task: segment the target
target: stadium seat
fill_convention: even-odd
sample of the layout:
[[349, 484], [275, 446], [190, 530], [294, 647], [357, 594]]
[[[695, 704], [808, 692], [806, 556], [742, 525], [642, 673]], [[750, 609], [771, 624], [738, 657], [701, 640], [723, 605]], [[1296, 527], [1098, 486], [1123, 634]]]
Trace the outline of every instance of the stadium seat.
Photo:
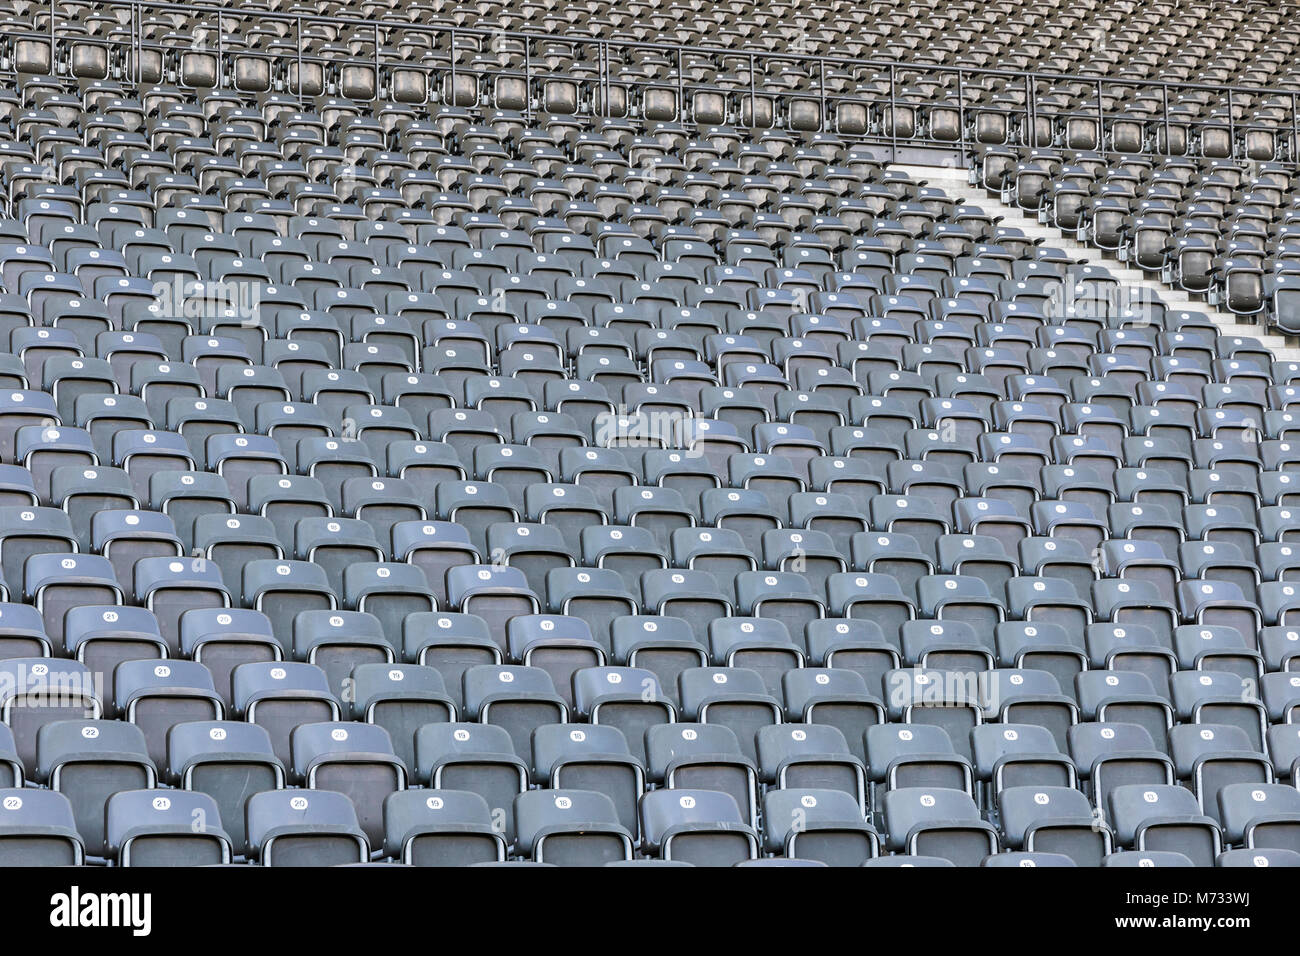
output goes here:
[[222, 829], [219, 809], [211, 797], [196, 791], [146, 790], [119, 790], [109, 798], [106, 808], [106, 825], [108, 856], [121, 866], [197, 866], [229, 863], [232, 856], [231, 840]]
[[[95, 0], [46, 7], [23, 0], [4, 6], [0, 101], [0, 787], [18, 797], [0, 855], [34, 862], [411, 865], [1059, 866], [1288, 865], [1300, 749], [1300, 425], [1300, 234], [1294, 10], [1256, 2], [829, 4], [443, 2], [152, 8]], [[188, 809], [214, 818], [208, 838], [169, 830]]]
[[326, 790], [299, 791], [275, 790], [255, 794], [248, 800], [246, 812], [249, 855], [263, 866], [326, 866], [352, 862], [366, 862], [370, 856], [370, 848], [357, 822], [356, 813], [346, 795]]

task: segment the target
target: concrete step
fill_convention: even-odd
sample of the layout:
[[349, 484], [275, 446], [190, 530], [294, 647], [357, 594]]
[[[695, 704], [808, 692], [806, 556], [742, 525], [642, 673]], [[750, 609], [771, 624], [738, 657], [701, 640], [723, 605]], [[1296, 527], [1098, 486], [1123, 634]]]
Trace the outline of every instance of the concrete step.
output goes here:
[[954, 167], [936, 167], [898, 164], [891, 167], [943, 190], [951, 197], [977, 205], [993, 216], [1000, 217], [1003, 225], [1022, 230], [1026, 236], [1042, 239], [1044, 245], [1061, 250], [1067, 255], [1105, 269], [1130, 290], [1136, 287], [1155, 294], [1172, 311], [1195, 311], [1207, 315], [1227, 335], [1255, 338], [1281, 360], [1300, 361], [1300, 339], [1282, 335], [1247, 317], [1231, 314], [1164, 283], [1159, 278], [1130, 267], [1052, 226], [1040, 223], [1034, 216], [1002, 202], [1000, 197], [978, 185], [970, 185], [966, 169]]

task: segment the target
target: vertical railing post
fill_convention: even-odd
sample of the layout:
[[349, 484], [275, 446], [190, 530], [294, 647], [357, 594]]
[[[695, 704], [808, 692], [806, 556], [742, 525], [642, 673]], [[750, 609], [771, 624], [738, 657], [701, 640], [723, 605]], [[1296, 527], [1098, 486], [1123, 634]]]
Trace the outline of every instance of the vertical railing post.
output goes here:
[[890, 99], [889, 116], [889, 123], [891, 158], [891, 162], [897, 162], [897, 84], [895, 68], [892, 61], [889, 67], [889, 95]]
[[820, 94], [821, 103], [820, 108], [820, 116], [819, 131], [824, 132], [828, 130], [827, 99], [826, 76], [826, 62], [825, 58], [819, 56], [819, 72]]
[[1099, 152], [1105, 150], [1105, 113], [1103, 101], [1103, 90], [1102, 81], [1099, 77], [1096, 84], [1097, 92], [1097, 104], [1098, 126], [1096, 142], [1096, 148]]
[[1025, 126], [1024, 144], [1032, 149], [1034, 143], [1034, 129], [1035, 123], [1033, 115], [1033, 87], [1030, 74], [1026, 73], [1024, 80], [1025, 96], [1023, 114]]
[[754, 129], [758, 128], [756, 109], [756, 82], [755, 78], [756, 64], [756, 58], [752, 51], [749, 55], [749, 93], [750, 115], [750, 127]]
[[1164, 154], [1168, 156], [1174, 155], [1172, 148], [1171, 130], [1169, 112], [1169, 90], [1167, 84], [1161, 82], [1163, 124], [1165, 133]]
[[136, 49], [135, 80], [137, 84], [142, 83], [144, 78], [144, 54], [146, 39], [144, 32], [144, 10], [138, 2], [135, 6], [136, 16], [136, 27], [135, 31]]
[[1289, 155], [1291, 163], [1300, 163], [1300, 123], [1297, 118], [1297, 111], [1298, 101], [1296, 92], [1292, 92], [1291, 97], [1291, 121], [1292, 131]]
[[684, 70], [682, 49], [678, 45], [676, 53], [677, 91], [677, 110], [678, 122], [684, 123], [686, 115], [685, 95]]
[[610, 104], [609, 57], [607, 42], [603, 39], [598, 42], [598, 67], [600, 75], [598, 85], [601, 95], [601, 110], [599, 115], [603, 118], [609, 118], [612, 112]]
[[1227, 92], [1227, 102], [1229, 137], [1229, 159], [1236, 159], [1236, 138], [1235, 136], [1236, 128], [1234, 112], [1233, 93], [1232, 87], [1228, 87]]
[[381, 35], [379, 22], [375, 20], [373, 41], [374, 45], [373, 53], [374, 73], [374, 83], [373, 88], [376, 103], [381, 97], [380, 87], [381, 81], [380, 53]]
[[450, 46], [449, 56], [450, 58], [450, 74], [449, 72], [450, 84], [449, 105], [454, 108], [456, 106], [457, 94], [457, 70], [456, 61], [457, 57], [456, 42], [456, 33], [454, 25], [450, 30], [449, 40]]
[[303, 50], [304, 46], [303, 25], [303, 19], [300, 13], [295, 20], [295, 36], [297, 51], [297, 84], [296, 95], [301, 98], [303, 91]]
[[216, 88], [221, 90], [224, 76], [224, 44], [223, 11], [218, 8], [216, 25], [217, 33], [217, 61]]
[[965, 111], [965, 104], [963, 80], [963, 70], [959, 67], [956, 73], [956, 90], [958, 101], [959, 127], [960, 153], [960, 163], [964, 168], [968, 161], [968, 150]]
[[1026, 73], [1024, 79], [1024, 88], [1025, 96], [1022, 115], [1024, 124], [1023, 141], [1025, 146], [1032, 148], [1034, 144], [1034, 133], [1035, 121], [1033, 115], [1033, 87], [1030, 74]]
[[533, 84], [532, 69], [531, 46], [531, 36], [525, 35], [523, 40], [525, 48], [525, 115], [531, 125], [532, 119]]
[[142, 44], [142, 20], [139, 14], [139, 4], [132, 2], [130, 9], [130, 22], [131, 42], [129, 56], [129, 66], [124, 72], [131, 81], [138, 84], [140, 80], [139, 62], [141, 55], [140, 48]]
[[[1037, 83], [1038, 75], [1030, 74], [1027, 78], [1028, 100], [1029, 110], [1032, 127], [1030, 147], [1038, 149], [1037, 138]], [[1049, 141], [1052, 137], [1049, 124]]]

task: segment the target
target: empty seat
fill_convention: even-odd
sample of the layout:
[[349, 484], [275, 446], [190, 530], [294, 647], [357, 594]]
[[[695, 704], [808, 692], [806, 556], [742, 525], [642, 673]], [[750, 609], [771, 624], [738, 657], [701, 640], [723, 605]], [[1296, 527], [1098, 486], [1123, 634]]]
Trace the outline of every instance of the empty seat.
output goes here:
[[528, 763], [515, 752], [509, 733], [502, 728], [489, 724], [457, 723], [435, 723], [425, 725], [415, 734], [416, 764], [413, 778], [436, 790], [465, 790], [480, 795], [488, 803], [493, 828], [510, 844], [514, 841], [514, 798], [528, 789], [530, 778]]
[[1220, 788], [1217, 797], [1219, 811], [1218, 818], [1222, 822], [1224, 841], [1232, 845], [1264, 849], [1281, 849], [1300, 852], [1300, 794], [1300, 790], [1279, 784], [1230, 783]]
[[358, 826], [356, 813], [346, 795], [324, 790], [303, 791], [275, 790], [255, 794], [247, 803], [246, 818], [250, 856], [263, 866], [326, 866], [367, 861], [371, 855], [365, 835]]
[[217, 865], [231, 862], [232, 852], [230, 837], [224, 832], [217, 803], [205, 794], [185, 791], [143, 789], [118, 791], [109, 798], [106, 808], [107, 855], [122, 867], [190, 866]]
[[740, 809], [730, 795], [715, 791], [683, 789], [666, 789], [649, 792], [643, 797], [640, 806], [644, 851], [666, 860], [683, 860], [698, 866], [728, 866], [757, 856], [759, 848], [757, 834], [743, 820]]
[[1109, 795], [1110, 815], [1118, 842], [1140, 852], [1168, 850], [1181, 853], [1200, 866], [1211, 866], [1222, 844], [1219, 829], [1215, 822], [1202, 814], [1193, 794], [1185, 788], [1169, 785], [1128, 784], [1114, 788]]
[[743, 752], [751, 759], [756, 759], [756, 733], [760, 727], [781, 723], [783, 714], [780, 702], [769, 693], [759, 674], [744, 668], [692, 668], [679, 674], [681, 709], [683, 718], [704, 723], [720, 723], [730, 728], [735, 734]]
[[415, 766], [414, 740], [419, 728], [430, 722], [455, 721], [457, 712], [453, 699], [447, 694], [441, 674], [433, 668], [419, 665], [383, 663], [361, 663], [353, 667], [350, 678], [351, 700], [351, 718], [382, 726], [388, 733], [394, 752], [409, 770]]
[[907, 787], [889, 791], [884, 797], [884, 818], [888, 836], [887, 844], [892, 850], [920, 856], [935, 856], [949, 860], [959, 866], [978, 866], [985, 857], [1000, 851], [998, 834], [990, 824], [980, 818], [978, 810], [968, 793], [941, 788]]
[[563, 866], [585, 866], [602, 865], [613, 860], [631, 860], [633, 855], [633, 837], [620, 823], [612, 801], [604, 793], [562, 788], [522, 793], [516, 799], [515, 811], [518, 829], [519, 850], [537, 862], [549, 862]]
[[546, 723], [564, 723], [570, 710], [556, 691], [548, 673], [540, 668], [511, 665], [502, 666], [479, 665], [464, 672], [464, 715], [476, 717], [481, 723], [499, 725], [510, 734], [516, 753], [525, 758], [531, 753], [530, 737], [533, 727]]
[[75, 662], [41, 658], [16, 658], [0, 662], [0, 717], [13, 733], [17, 757], [30, 774], [36, 769], [38, 733], [45, 725], [60, 721], [98, 718], [104, 711], [100, 688], [93, 675], [85, 666]]
[[245, 663], [236, 668], [232, 676], [234, 712], [248, 721], [266, 729], [272, 740], [275, 755], [286, 768], [291, 765], [291, 734], [299, 724], [339, 720], [340, 707], [324, 671], [312, 664], [296, 662], [279, 663]]
[[385, 854], [392, 859], [414, 866], [463, 866], [481, 862], [504, 861], [506, 854], [505, 837], [494, 825], [487, 801], [476, 793], [453, 790], [408, 790], [391, 793], [384, 801]]
[[0, 791], [0, 854], [7, 865], [20, 866], [58, 866], [81, 865], [84, 859], [84, 839], [78, 831], [74, 811], [67, 797], [57, 791], [7, 788]]
[[384, 832], [383, 803], [389, 794], [406, 789], [407, 769], [394, 752], [387, 731], [376, 725], [356, 723], [323, 722], [300, 724], [291, 732], [291, 774], [294, 780], [309, 789], [333, 790], [350, 798], [359, 825], [376, 850], [381, 846]]
[[1083, 794], [1070, 787], [1048, 786], [1018, 786], [1005, 788], [997, 795], [1004, 843], [1008, 848], [1024, 849], [1029, 852], [1051, 852], [1064, 854], [1080, 866], [1098, 866], [1112, 849], [1113, 835], [1107, 822], [1097, 816]]
[[219, 721], [224, 717], [225, 705], [216, 691], [210, 672], [202, 664], [185, 660], [159, 661], [123, 661], [114, 671], [114, 705], [121, 718], [140, 728], [144, 733], [151, 759], [158, 768], [165, 768], [168, 752], [168, 735], [177, 724], [195, 721]]
[[867, 796], [866, 771], [858, 758], [851, 754], [842, 733], [835, 727], [812, 725], [803, 727], [782, 725], [761, 727], [756, 736], [760, 773], [765, 783], [781, 788], [804, 787], [840, 790], [854, 796], [865, 814]]
[[787, 858], [816, 860], [834, 866], [857, 866], [879, 855], [880, 838], [865, 820], [859, 806], [843, 791], [802, 787], [768, 791], [764, 803], [764, 844], [767, 851]]
[[201, 721], [178, 724], [167, 735], [167, 777], [178, 788], [206, 794], [214, 801], [225, 830], [229, 834], [234, 854], [242, 857], [247, 850], [245, 823], [245, 805], [253, 794], [283, 788], [287, 782], [286, 769], [273, 751], [270, 735], [261, 726], [235, 721]]
[[1033, 786], [1074, 788], [1077, 783], [1077, 773], [1072, 762], [1058, 747], [1056, 739], [1047, 728], [1032, 723], [983, 724], [971, 731], [973, 759], [978, 778], [990, 786], [994, 797], [1007, 788]]
[[93, 720], [66, 720], [42, 726], [37, 739], [36, 779], [68, 797], [88, 856], [104, 858], [108, 853], [105, 813], [107, 803], [114, 794], [124, 790], [152, 789], [157, 781], [157, 770], [149, 757], [143, 733], [133, 725], [117, 721]]
[[1112, 789], [1127, 784], [1171, 784], [1175, 780], [1173, 763], [1167, 755], [1156, 749], [1149, 733], [1141, 725], [1124, 723], [1084, 722], [1069, 729], [1069, 747], [1080, 777], [1087, 781], [1095, 808], [1104, 811]]

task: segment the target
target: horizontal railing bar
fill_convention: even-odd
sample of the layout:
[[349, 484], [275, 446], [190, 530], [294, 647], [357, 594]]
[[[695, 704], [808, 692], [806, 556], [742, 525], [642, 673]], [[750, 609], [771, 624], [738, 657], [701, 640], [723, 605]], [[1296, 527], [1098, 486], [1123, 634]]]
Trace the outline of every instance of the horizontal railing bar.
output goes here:
[[1116, 87], [1222, 92], [1289, 97], [1294, 91], [1281, 87], [1192, 83], [1181, 81], [1117, 80], [1077, 74], [919, 63], [881, 59], [741, 50], [710, 46], [552, 34], [484, 28], [412, 23], [360, 17], [355, 18], [306, 13], [284, 13], [276, 11], [242, 11], [238, 8], [203, 3], [187, 4], [170, 3], [165, 0], [99, 0], [103, 8], [125, 7], [148, 11], [169, 12], [189, 15], [204, 14], [239, 20], [270, 20], [284, 23], [309, 25], [316, 23], [345, 27], [367, 27], [431, 35], [468, 36], [651, 50], [674, 58], [680, 53], [774, 61], [790, 61], [872, 68], [883, 71], [914, 72], [930, 75], [988, 76], [1019, 80], [1028, 76], [1036, 81], [1083, 83], [1093, 87], [1100, 81]]
[[[608, 116], [610, 90], [673, 89], [677, 95], [676, 118], [684, 119], [689, 97], [702, 93], [721, 95], [744, 116], [740, 101], [782, 104], [819, 100], [822, 106], [816, 131], [826, 131], [838, 106], [844, 103], [890, 109], [890, 131], [832, 132], [847, 142], [958, 151], [965, 161], [972, 148], [1010, 146], [1013, 142], [972, 142], [966, 131], [965, 116], [984, 112], [1022, 119], [1033, 127], [1039, 115], [1057, 120], [1100, 119], [1098, 150], [1103, 150], [1106, 121], [1127, 120], [1144, 126], [1156, 124], [1191, 132], [1213, 129], [1229, 131], [1231, 159], [1238, 157], [1235, 133], [1265, 130], [1283, 136], [1297, 129], [1297, 116], [1273, 122], [1227, 116], [1187, 118], [1169, 115], [1170, 91], [1197, 90], [1240, 95], [1266, 94], [1287, 100], [1295, 110], [1296, 93], [1257, 87], [1235, 87], [1161, 81], [1117, 81], [1104, 78], [935, 64], [914, 64], [817, 56], [800, 58], [820, 66], [820, 83], [796, 90], [756, 88], [754, 64], [762, 60], [785, 62], [796, 58], [786, 54], [587, 37], [578, 37], [329, 16], [323, 14], [246, 11], [209, 4], [184, 5], [157, 0], [101, 0], [100, 9], [129, 9], [129, 38], [81, 35], [67, 39], [78, 44], [124, 50], [129, 46], [133, 73], [145, 51], [176, 57], [189, 51], [143, 37], [147, 12], [208, 14], [223, 27], [233, 22], [274, 20], [293, 26], [279, 41], [297, 45], [294, 54], [229, 46], [221, 29], [215, 54], [219, 61], [250, 57], [286, 67], [292, 61], [333, 67], [356, 66], [376, 69], [375, 100], [381, 95], [379, 70], [417, 71], [435, 84], [438, 74], [470, 76], [477, 82], [489, 76], [573, 83], [583, 90], [598, 84], [600, 106], [576, 110], [574, 115]], [[900, 98], [900, 87], [909, 72], [955, 77], [959, 95], [969, 78], [983, 76], [1014, 78], [1026, 83], [1027, 101], [1007, 104]], [[1100, 104], [1055, 108], [1037, 102], [1035, 80], [1083, 83], [1100, 91], [1107, 85], [1136, 91], [1146, 89], [1160, 93], [1164, 109], [1153, 113], [1104, 112]], [[313, 24], [374, 28], [373, 55], [319, 56], [303, 52], [302, 29]], [[523, 41], [523, 70], [515, 66], [457, 64], [458, 35]], [[947, 109], [962, 114], [960, 135], [947, 139], [932, 139], [915, 130], [911, 136], [899, 137], [893, 119], [898, 108]], [[750, 64], [748, 82], [731, 86], [684, 78], [681, 55], [688, 53], [736, 58]], [[672, 56], [678, 65], [675, 78], [611, 77], [611, 50], [650, 49]], [[380, 56], [383, 30], [445, 37], [450, 45], [429, 51], [436, 57], [446, 50], [445, 62], [418, 61]], [[533, 43], [551, 43], [573, 48], [595, 47], [596, 69], [584, 76], [538, 69]], [[832, 92], [825, 85], [825, 64], [866, 66], [888, 71], [889, 90], [864, 89]], [[49, 32], [9, 32], [4, 39], [49, 41], [54, 34], [56, 0], [41, 12], [52, 17]], [[795, 130], [788, 117], [783, 121], [774, 108], [772, 125], [738, 124], [746, 128]], [[1148, 143], [1137, 155], [1176, 157], [1189, 153], [1170, 153], [1167, 135], [1163, 151]], [[455, 89], [449, 98], [431, 90], [425, 102], [458, 103]], [[214, 89], [225, 89], [224, 70], [219, 68]], [[1272, 161], [1295, 168], [1299, 156]], [[55, 49], [51, 50], [54, 72], [60, 72]], [[283, 92], [301, 97], [290, 85]], [[179, 77], [182, 88], [207, 89], [188, 85]]]

